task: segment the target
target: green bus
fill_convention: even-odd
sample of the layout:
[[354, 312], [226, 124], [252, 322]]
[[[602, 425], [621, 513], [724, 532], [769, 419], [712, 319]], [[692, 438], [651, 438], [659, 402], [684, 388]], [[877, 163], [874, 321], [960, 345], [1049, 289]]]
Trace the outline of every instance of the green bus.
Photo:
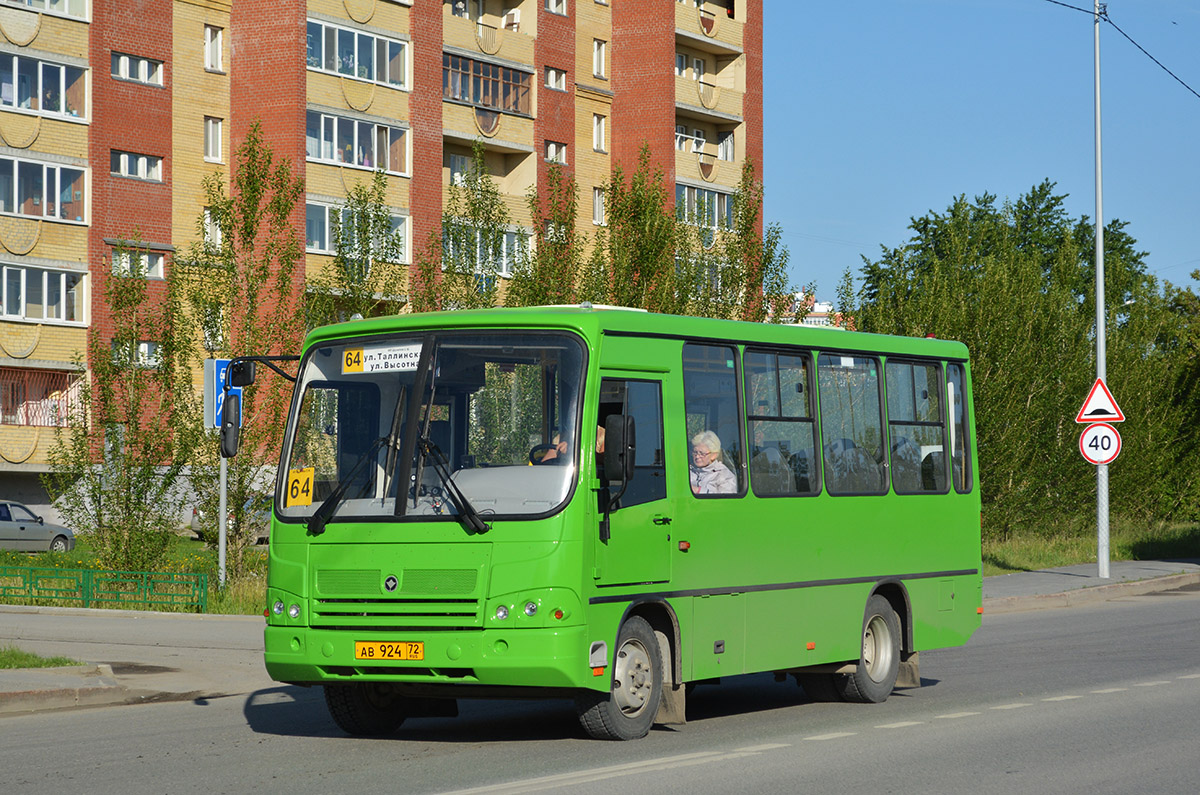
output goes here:
[[318, 328], [304, 343], [281, 459], [270, 534], [264, 661], [271, 676], [280, 682], [322, 686], [332, 718], [349, 734], [388, 734], [409, 717], [457, 715], [457, 697], [573, 697], [584, 729], [596, 738], [631, 739], [646, 735], [653, 723], [683, 723], [687, 685], [755, 671], [794, 675], [810, 698], [881, 702], [900, 683], [916, 685], [919, 650], [964, 644], [982, 621], [980, 509], [967, 348], [958, 342], [672, 316], [586, 305], [402, 315]]

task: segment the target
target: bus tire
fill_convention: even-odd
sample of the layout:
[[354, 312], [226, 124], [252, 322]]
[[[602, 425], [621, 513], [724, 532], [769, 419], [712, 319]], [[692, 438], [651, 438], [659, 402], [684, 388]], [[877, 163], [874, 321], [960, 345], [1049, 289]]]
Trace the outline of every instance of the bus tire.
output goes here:
[[403, 698], [395, 694], [388, 686], [375, 683], [355, 683], [351, 684], [324, 684], [325, 699], [328, 709], [335, 722], [343, 731], [353, 736], [379, 736], [391, 734], [402, 724], [406, 716]]
[[842, 696], [847, 701], [861, 703], [880, 703], [886, 700], [893, 690], [898, 673], [900, 660], [901, 630], [899, 618], [888, 600], [879, 594], [874, 594], [868, 599], [863, 621], [861, 654], [855, 673], [837, 676], [835, 681]]
[[576, 705], [581, 725], [590, 736], [597, 739], [620, 740], [638, 739], [648, 734], [659, 708], [663, 688], [661, 650], [655, 632], [643, 618], [634, 615], [621, 626], [614, 654], [611, 691], [607, 693], [586, 691], [577, 696]]

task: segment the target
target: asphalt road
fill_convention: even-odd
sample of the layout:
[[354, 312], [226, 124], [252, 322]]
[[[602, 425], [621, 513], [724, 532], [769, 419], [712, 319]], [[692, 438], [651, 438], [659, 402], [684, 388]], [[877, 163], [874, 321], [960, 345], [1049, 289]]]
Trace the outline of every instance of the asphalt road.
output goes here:
[[[746, 677], [694, 691], [687, 726], [656, 730], [642, 742], [608, 743], [584, 739], [569, 702], [462, 702], [460, 718], [412, 720], [388, 740], [344, 737], [328, 718], [320, 692], [266, 683], [246, 696], [9, 717], [0, 722], [0, 760], [5, 792], [22, 793], [337, 793], [515, 792], [629, 793], [964, 792], [1196, 793], [1200, 788], [1200, 592], [1193, 586], [1179, 591], [1121, 599], [1092, 606], [991, 616], [964, 648], [922, 654], [923, 688], [897, 692], [885, 705], [812, 704], [792, 682], [776, 683], [771, 676]], [[234, 660], [246, 653], [234, 630], [226, 653]]]

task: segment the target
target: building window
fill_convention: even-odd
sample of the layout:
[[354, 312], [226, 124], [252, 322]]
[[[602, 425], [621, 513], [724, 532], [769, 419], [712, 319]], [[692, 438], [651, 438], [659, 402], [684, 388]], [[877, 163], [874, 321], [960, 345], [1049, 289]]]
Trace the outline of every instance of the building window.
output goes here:
[[567, 144], [553, 141], [545, 141], [545, 159], [550, 162], [565, 164], [567, 163]]
[[593, 114], [593, 147], [595, 151], [602, 152], [606, 152], [606, 117], [599, 114]]
[[206, 25], [204, 29], [204, 65], [207, 70], [214, 71], [223, 71], [223, 55], [222, 51], [223, 29], [215, 26]]
[[702, 81], [705, 74], [705, 61], [701, 58], [692, 58], [692, 78], [697, 81]]
[[687, 68], [687, 56], [682, 53], [675, 53], [675, 76], [680, 77], [685, 76]]
[[593, 224], [598, 225], [606, 225], [605, 210], [605, 193], [603, 189], [595, 186], [592, 191], [593, 195]]
[[83, 273], [5, 264], [0, 267], [0, 278], [3, 292], [0, 298], [0, 315], [10, 319], [21, 319], [43, 321], [82, 322], [83, 297], [82, 293]]
[[561, 15], [567, 15], [567, 0], [545, 0], [545, 9], [550, 12]]
[[734, 135], [733, 131], [726, 131], [722, 132], [718, 132], [717, 141], [717, 147], [718, 159], [731, 162], [735, 159], [734, 140]]
[[448, 154], [449, 185], [462, 185], [465, 181], [471, 166], [471, 158], [467, 156], [459, 154]]
[[596, 77], [605, 77], [607, 73], [606, 64], [606, 41], [595, 39], [593, 43], [593, 72]]
[[506, 112], [530, 115], [530, 91], [531, 75], [526, 72], [490, 63], [445, 53], [443, 57], [443, 98]]
[[2, 0], [4, 4], [30, 8], [56, 15], [73, 17], [87, 19], [87, 7], [86, 0]]
[[676, 210], [677, 216], [689, 222], [712, 229], [732, 227], [732, 203], [730, 194], [678, 184], [676, 188]]
[[162, 159], [158, 157], [115, 150], [111, 150], [110, 161], [110, 172], [114, 175], [152, 181], [162, 181]]
[[111, 75], [116, 78], [154, 85], [163, 85], [163, 62], [151, 59], [135, 56], [114, 51], [111, 55]]
[[407, 88], [407, 43], [308, 19], [307, 26], [307, 67], [311, 70], [340, 75], [399, 88]]
[[[468, 228], [464, 232], [469, 245], [473, 238], [475, 251], [475, 269], [478, 274], [489, 270], [489, 264], [493, 265], [497, 274], [510, 277], [525, 250], [528, 236], [526, 232], [515, 230], [506, 231], [497, 239], [494, 251], [490, 252], [479, 231]], [[453, 260], [456, 255], [454, 236], [443, 234], [443, 262]]]
[[33, 161], [0, 157], [0, 213], [83, 223], [86, 219], [85, 170]]
[[211, 117], [204, 117], [204, 160], [211, 162], [222, 162], [222, 119]]
[[[332, 254], [337, 250], [331, 218], [340, 211], [338, 207], [313, 203], [306, 203], [306, 250], [313, 253]], [[401, 247], [401, 264], [409, 263], [409, 250], [407, 217], [397, 214], [390, 214], [391, 234], [399, 236]], [[341, 207], [340, 228], [346, 234], [355, 227], [351, 211]], [[352, 239], [347, 239], [348, 244], [353, 245]]]
[[80, 398], [79, 390], [80, 380], [78, 375], [61, 371], [8, 368], [0, 368], [0, 424], [28, 426], [66, 426], [73, 410]]
[[206, 246], [215, 247], [221, 246], [223, 237], [220, 225], [210, 208], [205, 207], [203, 211], [203, 241]]
[[86, 78], [84, 69], [6, 53], [0, 55], [0, 106], [45, 115], [72, 118], [83, 118], [86, 110]]
[[675, 148], [680, 151], [684, 151], [687, 147], [688, 142], [692, 139], [688, 134], [686, 125], [676, 125], [675, 130]]
[[306, 155], [309, 160], [379, 170], [398, 175], [408, 175], [408, 138], [406, 129], [316, 112], [308, 111], [306, 115]]
[[566, 91], [566, 71], [550, 67], [545, 67], [545, 85], [549, 88], [561, 91]]
[[114, 363], [126, 363], [133, 366], [145, 368], [156, 368], [160, 365], [159, 343], [154, 341], [121, 341], [114, 339], [111, 343]]
[[114, 250], [112, 256], [112, 271], [114, 275], [127, 276], [139, 276], [145, 278], [163, 279], [164, 274], [164, 263], [165, 255], [161, 252], [120, 250]]

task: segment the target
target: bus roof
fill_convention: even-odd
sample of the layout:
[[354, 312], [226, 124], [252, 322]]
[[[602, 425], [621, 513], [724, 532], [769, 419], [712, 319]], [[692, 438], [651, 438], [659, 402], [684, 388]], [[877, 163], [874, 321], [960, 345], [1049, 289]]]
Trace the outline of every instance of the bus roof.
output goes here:
[[321, 327], [310, 332], [304, 348], [329, 340], [424, 330], [501, 328], [546, 329], [571, 329], [590, 339], [597, 340], [605, 333], [623, 335], [738, 342], [774, 346], [804, 346], [822, 350], [874, 352], [897, 355], [929, 356], [966, 360], [969, 352], [963, 343], [951, 340], [870, 334], [827, 327], [758, 323], [652, 313], [640, 309], [584, 304], [447, 311], [393, 315]]

